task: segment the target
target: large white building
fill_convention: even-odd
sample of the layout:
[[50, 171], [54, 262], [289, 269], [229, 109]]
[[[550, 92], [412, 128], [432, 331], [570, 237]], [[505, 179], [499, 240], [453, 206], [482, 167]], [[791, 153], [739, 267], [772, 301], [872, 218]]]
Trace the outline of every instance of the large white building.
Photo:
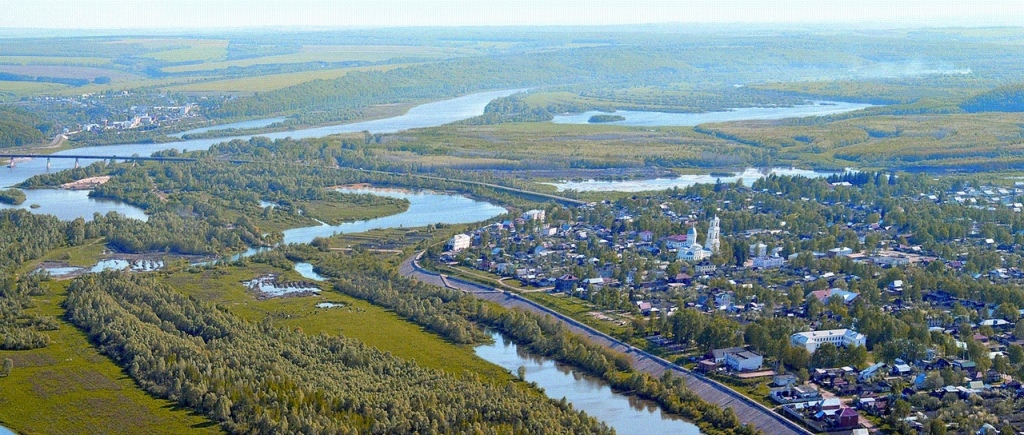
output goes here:
[[677, 257], [683, 261], [694, 262], [698, 262], [711, 257], [717, 252], [720, 246], [720, 240], [719, 219], [716, 215], [710, 222], [705, 247], [697, 242], [697, 231], [695, 226], [691, 227], [686, 237], [686, 244], [678, 248], [678, 252]]
[[456, 234], [447, 244], [448, 250], [455, 252], [465, 249], [469, 248], [471, 244], [471, 236], [464, 234]]
[[833, 330], [825, 330], [804, 332], [796, 333], [791, 336], [791, 345], [804, 347], [813, 354], [820, 345], [827, 343], [831, 343], [836, 346], [866, 346], [866, 337], [862, 334], [856, 331], [847, 329], [837, 329]]
[[763, 357], [755, 352], [744, 350], [740, 352], [726, 354], [724, 360], [725, 365], [736, 371], [750, 371], [759, 370], [763, 362]]
[[545, 210], [535, 209], [524, 212], [521, 216], [524, 220], [539, 221], [544, 223], [546, 216]]

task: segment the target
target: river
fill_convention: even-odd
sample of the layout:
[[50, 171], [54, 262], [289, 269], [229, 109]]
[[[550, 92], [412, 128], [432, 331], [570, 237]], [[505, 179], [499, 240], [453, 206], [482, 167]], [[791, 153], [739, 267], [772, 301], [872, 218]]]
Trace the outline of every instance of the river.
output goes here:
[[581, 410], [609, 425], [620, 434], [699, 434], [698, 427], [680, 417], [662, 412], [656, 403], [616, 393], [602, 380], [582, 374], [568, 366], [521, 352], [516, 345], [497, 333], [492, 333], [493, 344], [478, 346], [474, 350], [478, 356], [515, 374], [521, 366], [525, 368], [525, 381], [537, 383], [551, 399], [559, 400], [564, 396], [577, 410]]
[[[290, 137], [296, 139], [319, 137], [335, 134], [368, 131], [374, 133], [387, 133], [409, 129], [437, 126], [465, 119], [482, 114], [486, 105], [494, 99], [522, 91], [515, 89], [477, 93], [452, 99], [423, 104], [412, 108], [403, 115], [377, 120], [256, 135], [189, 140], [157, 144], [129, 144], [78, 148], [60, 152], [54, 154], [90, 155], [149, 156], [156, 152], [174, 148], [181, 150], [205, 150], [214, 144], [237, 139], [247, 140], [254, 136], [263, 136], [273, 139]], [[25, 190], [27, 200], [19, 206], [0, 204], [0, 209], [17, 208], [28, 210], [33, 213], [54, 215], [63, 220], [71, 220], [81, 217], [90, 221], [95, 213], [105, 214], [113, 210], [131, 218], [146, 220], [146, 214], [139, 208], [116, 201], [99, 200], [88, 197], [88, 191], [72, 191], [52, 189]], [[33, 159], [26, 161], [20, 161], [15, 168], [0, 168], [0, 186], [14, 186], [37, 174], [46, 172], [46, 159]], [[302, 240], [310, 234], [309, 239], [334, 232], [354, 232], [347, 227], [337, 230], [321, 229], [300, 229], [292, 233], [296, 240]], [[201, 130], [264, 125], [278, 121], [283, 118], [268, 118], [193, 130], [185, 133], [195, 133]], [[52, 172], [73, 168], [76, 162], [68, 159], [52, 159], [50, 163]], [[388, 224], [363, 222], [350, 227], [380, 225]], [[460, 207], [465, 204], [453, 203], [452, 207]], [[405, 226], [419, 226], [427, 224], [414, 225], [405, 222]], [[80, 164], [85, 165], [93, 162], [84, 160]]]
[[838, 114], [862, 109], [873, 106], [868, 104], [826, 101], [817, 101], [810, 104], [784, 107], [760, 107], [738, 108], [725, 111], [694, 113], [684, 113], [618, 110], [610, 113], [595, 111], [589, 111], [577, 114], [561, 115], [555, 116], [551, 122], [558, 124], [588, 124], [591, 117], [595, 115], [606, 115], [611, 114], [625, 117], [622, 121], [609, 122], [604, 124], [627, 126], [694, 126], [707, 123], [754, 120], [769, 120]]
[[[477, 93], [451, 99], [428, 103], [413, 107], [403, 115], [387, 118], [354, 123], [315, 127], [263, 134], [189, 140], [155, 144], [141, 143], [78, 148], [54, 153], [56, 155], [133, 156], [131, 155], [148, 156], [156, 152], [175, 148], [181, 150], [205, 150], [214, 144], [236, 139], [247, 140], [255, 136], [263, 136], [273, 140], [287, 138], [297, 139], [315, 138], [344, 133], [356, 133], [366, 131], [373, 133], [391, 133], [408, 129], [432, 127], [466, 119], [483, 114], [485, 106], [492, 100], [519, 92], [524, 89], [512, 89]], [[27, 161], [19, 161], [16, 168], [0, 168], [0, 186], [12, 186], [20, 183], [32, 176], [46, 171], [46, 159], [34, 159]], [[74, 167], [74, 161], [69, 159], [52, 159], [50, 170], [54, 172]], [[80, 164], [87, 164], [92, 162], [84, 160]], [[248, 122], [260, 122], [256, 120]]]
[[170, 135], [170, 136], [180, 138], [186, 135], [192, 135], [212, 131], [234, 129], [238, 129], [261, 128], [269, 126], [273, 124], [289, 119], [285, 117], [275, 117], [273, 118], [267, 118], [224, 124], [198, 128]]
[[736, 172], [729, 176], [724, 176], [705, 174], [696, 174], [682, 175], [678, 177], [635, 180], [613, 181], [588, 180], [582, 181], [567, 181], [556, 183], [543, 183], [555, 186], [559, 191], [572, 190], [583, 192], [588, 191], [607, 191], [634, 192], [664, 190], [672, 188], [684, 188], [697, 184], [732, 183], [739, 181], [748, 187], [755, 181], [770, 175], [802, 176], [810, 178], [821, 178], [841, 173], [835, 172], [816, 171], [794, 168], [746, 168], [741, 172]]

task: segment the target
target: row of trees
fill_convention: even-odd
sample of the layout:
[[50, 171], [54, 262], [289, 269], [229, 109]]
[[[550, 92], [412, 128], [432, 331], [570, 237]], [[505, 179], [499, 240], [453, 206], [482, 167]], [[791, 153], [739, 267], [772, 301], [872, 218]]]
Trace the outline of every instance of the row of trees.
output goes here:
[[211, 305], [192, 300], [147, 276], [106, 273], [83, 276], [71, 283], [66, 304], [69, 320], [84, 330], [103, 352], [120, 365], [146, 390], [209, 416], [231, 433], [420, 433], [424, 432], [609, 433], [610, 428], [558, 402], [542, 399], [520, 387], [482, 382], [471, 376], [457, 376], [423, 368], [347, 338], [309, 335], [272, 326], [269, 322], [249, 323]]

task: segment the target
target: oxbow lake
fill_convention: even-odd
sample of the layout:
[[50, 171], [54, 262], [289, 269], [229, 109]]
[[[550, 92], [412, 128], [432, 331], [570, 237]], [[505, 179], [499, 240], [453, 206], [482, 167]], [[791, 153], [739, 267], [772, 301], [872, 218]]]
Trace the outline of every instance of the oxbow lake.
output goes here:
[[608, 191], [631, 192], [666, 190], [672, 188], [684, 188], [697, 184], [732, 183], [739, 181], [746, 186], [750, 186], [755, 181], [770, 175], [804, 176], [810, 178], [821, 178], [843, 173], [807, 170], [794, 168], [747, 168], [740, 172], [736, 172], [729, 176], [702, 174], [681, 175], [677, 177], [635, 180], [611, 181], [592, 180], [578, 181], [567, 181], [556, 183], [544, 183], [555, 186], [560, 191], [571, 190], [582, 191]]
[[784, 107], [756, 107], [731, 109], [726, 111], [695, 113], [685, 113], [619, 110], [612, 112], [589, 111], [577, 114], [558, 115], [553, 118], [552, 122], [558, 124], [588, 124], [591, 117], [595, 115], [606, 115], [610, 114], [622, 116], [624, 120], [599, 124], [626, 126], [694, 126], [707, 123], [753, 120], [772, 120], [813, 116], [823, 116], [855, 111], [873, 106], [869, 104], [827, 101], [816, 101], [809, 104]]

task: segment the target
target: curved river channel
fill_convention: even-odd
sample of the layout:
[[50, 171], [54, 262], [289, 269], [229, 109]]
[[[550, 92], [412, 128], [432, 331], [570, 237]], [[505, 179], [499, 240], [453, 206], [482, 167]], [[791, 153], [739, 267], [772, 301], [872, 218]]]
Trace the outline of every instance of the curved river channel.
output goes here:
[[[477, 355], [514, 373], [522, 365], [526, 370], [526, 380], [537, 383], [551, 399], [565, 398], [576, 408], [608, 424], [621, 434], [648, 433], [699, 434], [698, 427], [675, 416], [663, 414], [655, 404], [614, 392], [601, 380], [581, 375], [569, 368], [545, 358], [538, 358], [519, 351], [514, 344], [499, 334], [494, 334], [494, 343], [474, 348]], [[368, 193], [406, 199], [411, 203], [409, 209], [399, 214], [334, 226], [322, 225], [284, 231], [284, 243], [308, 243], [317, 237], [387, 228], [415, 228], [437, 223], [459, 224], [483, 221], [507, 212], [503, 207], [461, 196], [436, 193], [369, 189], [340, 189], [345, 192]], [[517, 89], [474, 94], [458, 98], [416, 106], [403, 116], [365, 122], [260, 135], [273, 139], [289, 137], [297, 139], [360, 131], [389, 132], [440, 125], [482, 114], [487, 103], [496, 98], [513, 94]], [[20, 208], [27, 208], [31, 204], [40, 204], [31, 212], [53, 214], [66, 221], [80, 217], [91, 219], [94, 212], [105, 213], [112, 210], [144, 220], [145, 214], [137, 208], [115, 202], [94, 200], [87, 197], [87, 191], [43, 190], [26, 190], [29, 199]], [[150, 155], [155, 152], [172, 148], [187, 150], [207, 149], [213, 144], [236, 139], [248, 140], [252, 135], [222, 138], [193, 140], [159, 144], [137, 144], [79, 148], [64, 153], [79, 155]], [[0, 168], [0, 186], [13, 186], [45, 170], [45, 159], [18, 162], [17, 168]], [[53, 159], [50, 171], [69, 169], [75, 165], [71, 160]], [[319, 278], [308, 264], [299, 264], [297, 269], [306, 277]], [[253, 255], [256, 249], [240, 255]]]

